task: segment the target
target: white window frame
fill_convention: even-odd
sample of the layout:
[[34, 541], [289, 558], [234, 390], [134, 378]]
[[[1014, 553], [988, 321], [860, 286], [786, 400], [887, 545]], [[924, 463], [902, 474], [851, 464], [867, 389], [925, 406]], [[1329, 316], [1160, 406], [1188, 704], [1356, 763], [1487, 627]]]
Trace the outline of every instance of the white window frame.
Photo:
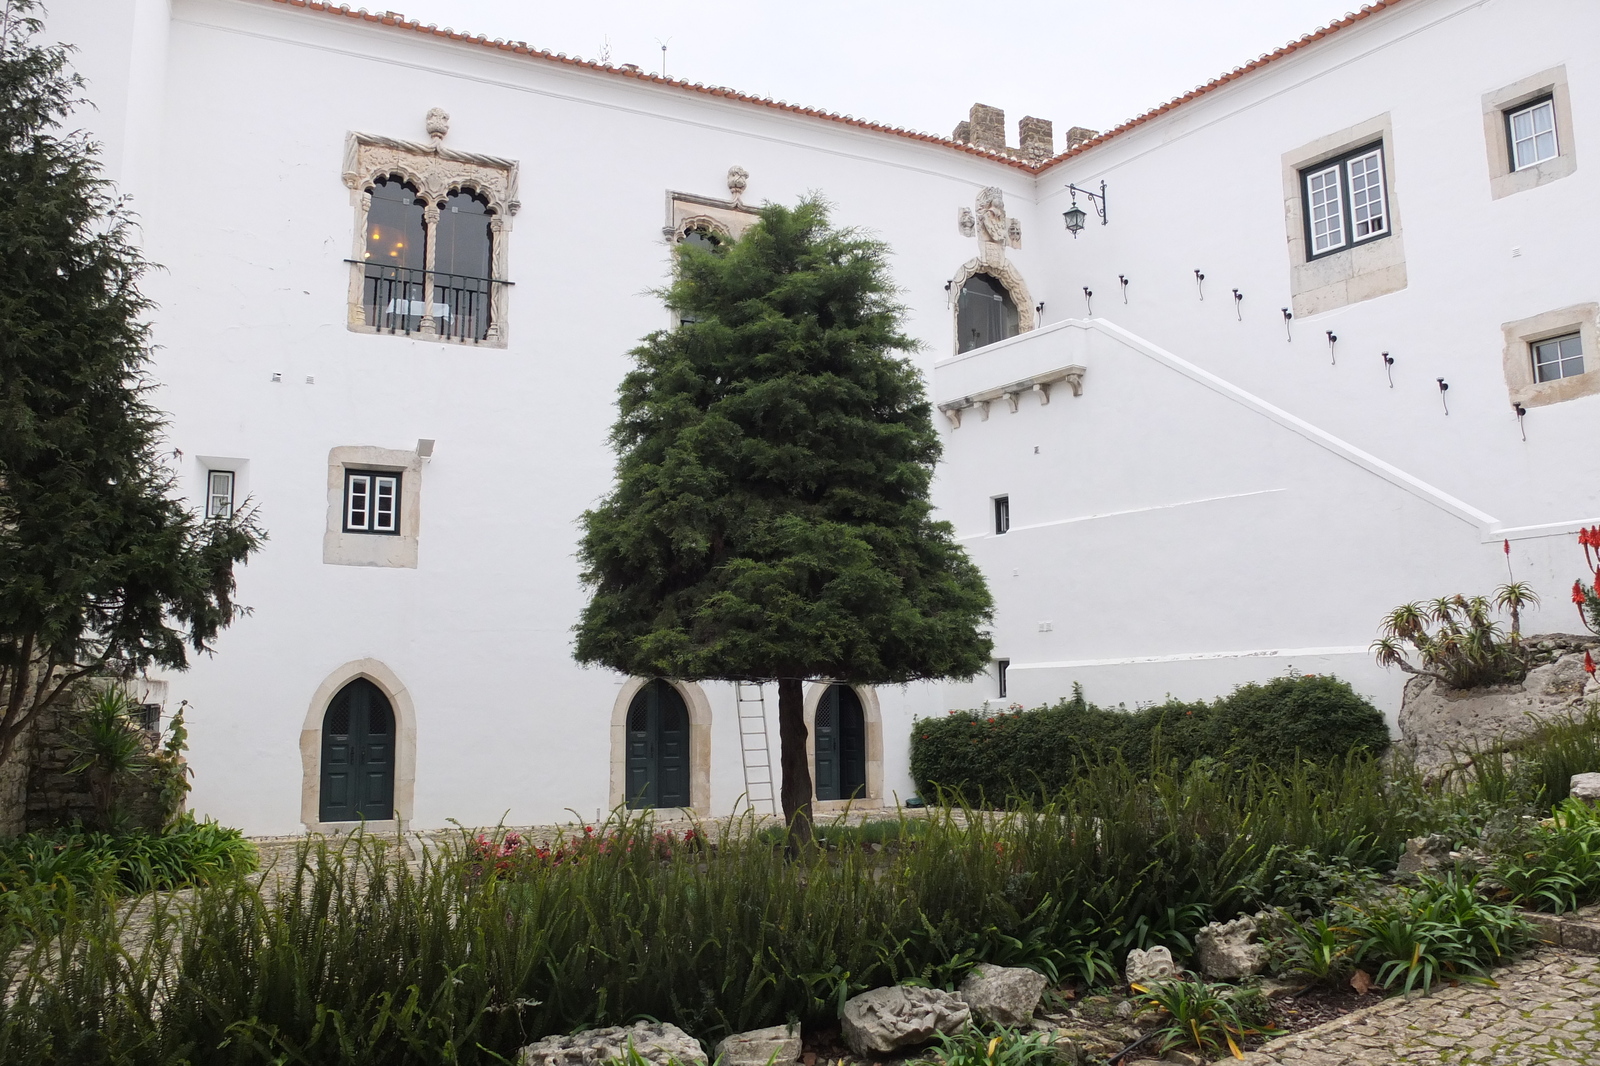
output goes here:
[[[1379, 141], [1301, 170], [1308, 261], [1339, 252], [1389, 235], [1391, 223], [1384, 144]], [[1336, 205], [1337, 212], [1329, 212], [1330, 205]]]
[[[1526, 170], [1546, 161], [1560, 156], [1560, 139], [1557, 123], [1554, 96], [1547, 96], [1505, 113], [1510, 167], [1512, 172]], [[1531, 144], [1537, 152], [1540, 138], [1548, 136], [1549, 151], [1526, 159], [1520, 158], [1519, 145]], [[1518, 137], [1517, 120], [1525, 116], [1530, 119], [1530, 127], [1527, 137]], [[1547, 128], [1539, 129], [1536, 119], [1541, 113], [1546, 120]]]
[[[1529, 342], [1529, 355], [1532, 362], [1533, 381], [1541, 384], [1579, 376], [1585, 373], [1581, 330]], [[1541, 350], [1555, 345], [1555, 356], [1552, 360], [1540, 361]], [[1563, 350], [1567, 342], [1572, 342], [1576, 352], [1569, 355]], [[1544, 368], [1552, 366], [1556, 372], [1550, 376], [1545, 375]], [[1568, 370], [1566, 364], [1576, 361], [1576, 369]]]
[[205, 513], [207, 518], [229, 518], [233, 515], [236, 477], [235, 471], [212, 469], [207, 471], [207, 495]]
[[400, 531], [400, 495], [401, 473], [347, 470], [345, 476], [343, 515], [343, 531], [349, 533], [362, 533], [382, 535], [398, 535]]

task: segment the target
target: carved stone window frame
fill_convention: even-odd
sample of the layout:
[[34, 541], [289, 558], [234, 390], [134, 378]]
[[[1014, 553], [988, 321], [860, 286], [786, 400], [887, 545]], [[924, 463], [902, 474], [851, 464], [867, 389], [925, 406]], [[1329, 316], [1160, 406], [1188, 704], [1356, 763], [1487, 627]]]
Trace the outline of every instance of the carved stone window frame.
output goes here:
[[[407, 335], [413, 338], [449, 343], [504, 348], [509, 340], [506, 322], [510, 223], [520, 207], [518, 162], [444, 147], [437, 134], [432, 143], [412, 142], [369, 133], [349, 132], [346, 139], [342, 180], [350, 191], [355, 217], [347, 309], [349, 330], [365, 333], [389, 332], [366, 321], [364, 301], [365, 245], [373, 186], [379, 179], [396, 177], [414, 186], [425, 201], [424, 221], [427, 228], [425, 313], [420, 329]], [[432, 278], [441, 201], [462, 190], [482, 196], [490, 210], [491, 251], [490, 324], [483, 341], [439, 335], [433, 316]]]
[[980, 256], [965, 262], [952, 278], [948, 289], [951, 323], [952, 353], [963, 354], [960, 347], [959, 296], [965, 283], [977, 274], [985, 274], [993, 278], [1003, 286], [1017, 307], [1018, 315], [1018, 336], [1036, 329], [1037, 321], [1035, 304], [1021, 273], [1004, 255]]

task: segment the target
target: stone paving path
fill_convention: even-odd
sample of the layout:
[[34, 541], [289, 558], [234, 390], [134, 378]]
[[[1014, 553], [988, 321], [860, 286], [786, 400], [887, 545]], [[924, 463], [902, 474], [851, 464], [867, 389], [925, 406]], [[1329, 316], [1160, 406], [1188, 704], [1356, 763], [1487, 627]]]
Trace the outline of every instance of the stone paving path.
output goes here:
[[1244, 1057], [1248, 1066], [1347, 1066], [1403, 1063], [1407, 1066], [1516, 1064], [1520, 1066], [1588, 1066], [1600, 1062], [1600, 958], [1548, 947], [1494, 973], [1499, 987], [1464, 985], [1435, 991], [1431, 996], [1396, 997], [1303, 1032], [1273, 1041]]

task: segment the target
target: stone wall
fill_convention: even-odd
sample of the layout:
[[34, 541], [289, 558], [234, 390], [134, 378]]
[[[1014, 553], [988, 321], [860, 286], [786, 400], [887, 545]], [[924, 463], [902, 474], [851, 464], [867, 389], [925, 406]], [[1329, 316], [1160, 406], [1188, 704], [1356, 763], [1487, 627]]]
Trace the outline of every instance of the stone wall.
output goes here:
[[1533, 667], [1522, 683], [1465, 690], [1447, 689], [1430, 678], [1412, 677], [1407, 684], [1398, 722], [1403, 739], [1415, 752], [1419, 765], [1432, 770], [1450, 762], [1454, 752], [1486, 746], [1499, 739], [1521, 736], [1549, 719], [1581, 713], [1588, 701], [1600, 700], [1600, 687], [1584, 670], [1585, 652], [1600, 655], [1600, 637], [1551, 634], [1526, 638], [1525, 644], [1532, 652]]
[[[75, 760], [70, 732], [71, 712], [68, 708], [41, 713], [34, 730], [33, 756], [28, 764], [24, 827], [26, 831], [42, 830], [82, 822], [93, 822], [94, 811], [87, 774], [72, 774], [68, 772]], [[133, 780], [124, 784], [122, 802], [131, 825], [155, 828], [160, 824], [161, 803], [158, 788], [147, 780]]]

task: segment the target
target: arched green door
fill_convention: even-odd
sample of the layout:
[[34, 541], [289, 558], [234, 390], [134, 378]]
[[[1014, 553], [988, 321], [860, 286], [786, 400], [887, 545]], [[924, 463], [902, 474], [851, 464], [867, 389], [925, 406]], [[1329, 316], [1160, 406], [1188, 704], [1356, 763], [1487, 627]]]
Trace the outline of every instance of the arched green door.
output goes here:
[[370, 821], [387, 820], [393, 817], [395, 725], [392, 708], [386, 696], [370, 681], [360, 677], [343, 687], [330, 703], [323, 722], [320, 794], [320, 820], [325, 822]]
[[690, 756], [689, 715], [683, 697], [667, 682], [657, 679], [646, 684], [635, 696], [630, 704], [627, 717], [626, 788], [627, 806], [634, 809], [690, 806]]
[[816, 799], [823, 800], [859, 798], [865, 795], [866, 775], [866, 737], [864, 713], [859, 697], [849, 685], [833, 684], [824, 694], [818, 706], [814, 722], [814, 770]]

